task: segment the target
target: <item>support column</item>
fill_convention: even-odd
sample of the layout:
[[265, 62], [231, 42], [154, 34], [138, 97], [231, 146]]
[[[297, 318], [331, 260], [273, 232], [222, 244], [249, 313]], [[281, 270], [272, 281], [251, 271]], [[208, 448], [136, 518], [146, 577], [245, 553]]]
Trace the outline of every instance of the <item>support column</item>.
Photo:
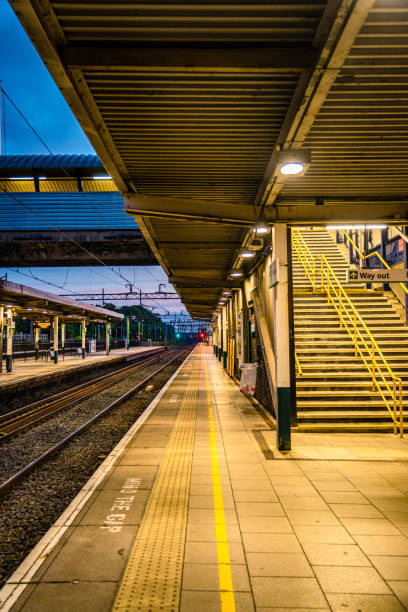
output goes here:
[[82, 319], [81, 326], [81, 342], [82, 354], [82, 358], [85, 359], [86, 351], [86, 326], [87, 324], [85, 319]]
[[105, 337], [106, 351], [106, 355], [109, 355], [110, 349], [110, 322], [106, 322], [105, 327]]
[[[369, 248], [369, 230], [365, 229], [363, 230], [364, 234], [364, 246], [363, 251], [364, 255], [367, 255]], [[371, 289], [372, 288], [372, 284], [371, 283], [367, 283], [366, 287], [367, 289]], [[364, 260], [364, 268], [368, 267], [367, 264], [370, 260], [368, 259], [369, 260]]]
[[[386, 248], [386, 243], [388, 239], [388, 228], [381, 230], [381, 255], [384, 260], [387, 261]], [[388, 283], [384, 283], [383, 286], [383, 290], [386, 291], [390, 291], [390, 287]], [[381, 265], [384, 269], [385, 268], [384, 263], [383, 265], [381, 261]]]
[[291, 229], [287, 227], [287, 251], [288, 295], [288, 316], [289, 338], [289, 358], [290, 380], [291, 419], [291, 426], [293, 427], [297, 426], [297, 410], [296, 387], [296, 373], [295, 350], [295, 335], [294, 316], [293, 293], [292, 243], [291, 238]]
[[37, 325], [34, 330], [34, 334], [35, 352], [35, 360], [37, 360], [39, 356], [39, 349], [40, 333], [40, 329]]
[[66, 333], [65, 326], [66, 325], [64, 321], [62, 324], [61, 322], [61, 348], [63, 356], [64, 358], [65, 346], [65, 337]]
[[7, 310], [6, 316], [8, 320], [6, 328], [6, 372], [12, 372], [12, 353], [13, 327], [8, 323], [12, 323], [12, 310]]
[[290, 370], [289, 331], [288, 303], [287, 242], [287, 229], [286, 224], [278, 224], [274, 226], [273, 243], [273, 252], [274, 260], [277, 260], [279, 282], [273, 287], [274, 297], [274, 346], [276, 381], [276, 411], [277, 433], [277, 449], [286, 451], [291, 449], [291, 415]]
[[54, 359], [54, 363], [57, 364], [58, 362], [58, 347], [59, 349], [58, 340], [59, 342], [58, 334], [59, 318], [57, 314], [53, 318], [53, 343]]
[[[403, 248], [403, 257], [404, 269], [408, 269], [408, 246], [407, 241], [406, 243], [404, 239], [403, 243], [404, 247]], [[405, 295], [405, 299], [406, 319], [407, 324], [408, 322], [408, 295], [406, 292]], [[403, 230], [406, 235], [408, 235], [408, 226], [404, 226]], [[406, 283], [404, 287], [408, 288], [408, 283]]]
[[227, 306], [222, 307], [222, 352], [223, 366], [225, 370], [227, 366]]
[[3, 368], [3, 343], [4, 323], [4, 307], [0, 305], [0, 373], [2, 372]]
[[128, 316], [125, 320], [126, 328], [126, 333], [125, 346], [126, 350], [129, 350], [130, 346], [129, 339], [130, 341], [130, 319]]

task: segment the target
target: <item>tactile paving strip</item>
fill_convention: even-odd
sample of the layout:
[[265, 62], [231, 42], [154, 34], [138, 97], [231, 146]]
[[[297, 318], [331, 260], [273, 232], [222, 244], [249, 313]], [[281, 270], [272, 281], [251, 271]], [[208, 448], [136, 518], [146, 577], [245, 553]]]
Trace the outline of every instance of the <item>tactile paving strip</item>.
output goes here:
[[175, 611], [179, 609], [189, 494], [197, 405], [199, 361], [193, 357], [193, 367], [186, 391], [146, 509], [144, 517], [131, 552], [112, 610], [117, 612], [142, 610], [146, 612], [158, 610]]

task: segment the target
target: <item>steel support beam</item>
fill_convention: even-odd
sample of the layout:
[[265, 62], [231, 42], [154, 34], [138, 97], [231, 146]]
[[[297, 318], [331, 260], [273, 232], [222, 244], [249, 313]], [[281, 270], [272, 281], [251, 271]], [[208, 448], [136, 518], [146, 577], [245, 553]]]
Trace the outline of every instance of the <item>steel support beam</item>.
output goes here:
[[[383, 221], [389, 223], [400, 224], [408, 220], [408, 202], [403, 200], [399, 201], [369, 202], [350, 202], [326, 199], [323, 206], [308, 203], [304, 204], [291, 201], [287, 203], [283, 200], [276, 205], [265, 209], [264, 221], [271, 223], [279, 222], [298, 223], [311, 222], [319, 224], [342, 222], [358, 222], [363, 223]], [[125, 199], [125, 209], [128, 214], [156, 218], [168, 218], [206, 222], [223, 223], [228, 225], [247, 226], [253, 225], [256, 220], [253, 207], [247, 204], [225, 204], [221, 202], [148, 196], [143, 196], [136, 194], [126, 194]]]
[[289, 72], [298, 72], [304, 69], [311, 68], [315, 60], [316, 50], [310, 47], [285, 47], [279, 48], [275, 46], [240, 46], [201, 47], [178, 42], [176, 47], [164, 46], [152, 46], [136, 45], [119, 47], [75, 46], [63, 46], [59, 49], [63, 62], [69, 69], [78, 70], [92, 70], [115, 71], [119, 70], [136, 71], [145, 71], [163, 69], [167, 71], [183, 69], [190, 72], [196, 70], [202, 71], [208, 69], [214, 72], [280, 71]]
[[[319, 37], [323, 42], [318, 53], [313, 69], [309, 74], [304, 73], [301, 77], [276, 142], [277, 147], [273, 151], [260, 187], [255, 200], [256, 204], [272, 205], [284, 185], [284, 181], [277, 181], [275, 170], [276, 166], [274, 159], [277, 150], [302, 147], [311, 128], [355, 41], [373, 5], [376, 0], [333, 0], [328, 2], [326, 11], [319, 27]], [[337, 7], [336, 11], [331, 10], [333, 5]], [[322, 34], [326, 29], [326, 35]]]

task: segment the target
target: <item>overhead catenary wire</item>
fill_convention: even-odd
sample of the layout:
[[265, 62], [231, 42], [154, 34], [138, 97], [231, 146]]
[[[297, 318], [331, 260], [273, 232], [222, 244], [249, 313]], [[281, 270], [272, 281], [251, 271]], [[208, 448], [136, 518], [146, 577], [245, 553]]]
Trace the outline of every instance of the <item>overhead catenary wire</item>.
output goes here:
[[[46, 219], [37, 213], [10, 192], [5, 192], [11, 198], [45, 223], [52, 229], [60, 234], [102, 265], [122, 279], [126, 284], [135, 286], [135, 282], [132, 283], [124, 276], [119, 267], [119, 272], [99, 258], [86, 248], [66, 234], [59, 228], [53, 225]], [[0, 94], [2, 94], [2, 118], [4, 126], [2, 131], [5, 135], [5, 98], [12, 106], [49, 154], [54, 155], [52, 150], [6, 91], [0, 81]], [[103, 222], [111, 229], [109, 223], [91, 201], [86, 198], [85, 192], [81, 192], [90, 205], [96, 212]], [[31, 276], [40, 282], [62, 288], [65, 288], [68, 276], [68, 271], [62, 287], [58, 284], [54, 284], [35, 276], [31, 272]], [[145, 271], [155, 280], [160, 283], [160, 281], [151, 271], [144, 267]], [[89, 268], [87, 269], [104, 279], [109, 280], [101, 274]], [[68, 178], [72, 178], [69, 174], [66, 168], [60, 165], [61, 168]], [[9, 221], [7, 222], [11, 225], [15, 225]], [[12, 268], [6, 268], [12, 270]]]
[[48, 285], [53, 286], [57, 288], [64, 289], [69, 292], [73, 294], [75, 293], [75, 292], [65, 287], [55, 283], [49, 282], [51, 281], [46, 281], [32, 274], [31, 275], [20, 271], [19, 269], [15, 269], [7, 266], [3, 266], [3, 268], [4, 268], [18, 274], [31, 278]]
[[[109, 269], [127, 283], [131, 282], [119, 272], [115, 271], [114, 268], [104, 262], [90, 251], [64, 233], [61, 229], [56, 227], [51, 224], [44, 218], [18, 199], [11, 193], [5, 191], [5, 193], [20, 205], [27, 209], [34, 215], [41, 219], [44, 222], [52, 229], [60, 233], [66, 239], [73, 243], [82, 250], [101, 264]], [[41, 137], [29, 121], [20, 110], [1, 85], [0, 84], [0, 89], [3, 94], [30, 128], [41, 143], [51, 155], [55, 155], [50, 148]], [[59, 166], [66, 174], [70, 178], [69, 174], [63, 166]], [[101, 218], [109, 227], [109, 224], [102, 215]], [[93, 203], [89, 204], [93, 207]]]

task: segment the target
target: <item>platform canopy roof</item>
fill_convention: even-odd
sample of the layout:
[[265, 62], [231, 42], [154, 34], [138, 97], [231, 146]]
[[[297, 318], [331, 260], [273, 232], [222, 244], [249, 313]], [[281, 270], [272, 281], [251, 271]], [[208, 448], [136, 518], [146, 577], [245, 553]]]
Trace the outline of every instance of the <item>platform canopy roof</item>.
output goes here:
[[56, 295], [23, 285], [3, 280], [0, 280], [0, 306], [4, 306], [6, 310], [10, 307], [17, 317], [23, 317], [37, 321], [47, 321], [54, 315], [58, 315], [61, 321], [74, 323], [85, 319], [89, 322], [96, 322], [102, 323], [117, 320], [124, 320], [123, 314], [81, 302], [65, 297]]
[[[323, 223], [328, 220], [408, 222], [408, 136], [406, 107], [408, 94], [408, 10], [406, 0], [276, 0], [207, 2], [191, 0], [187, 3], [164, 0], [131, 1], [9, 0], [119, 190], [124, 194], [126, 210], [135, 217], [151, 246], [193, 317], [210, 317], [224, 288], [232, 285], [230, 270], [243, 265], [238, 250], [249, 238], [251, 224], [261, 217], [270, 222]], [[283, 179], [277, 168], [281, 150], [295, 152], [301, 149], [311, 152], [311, 163], [305, 175]]]

